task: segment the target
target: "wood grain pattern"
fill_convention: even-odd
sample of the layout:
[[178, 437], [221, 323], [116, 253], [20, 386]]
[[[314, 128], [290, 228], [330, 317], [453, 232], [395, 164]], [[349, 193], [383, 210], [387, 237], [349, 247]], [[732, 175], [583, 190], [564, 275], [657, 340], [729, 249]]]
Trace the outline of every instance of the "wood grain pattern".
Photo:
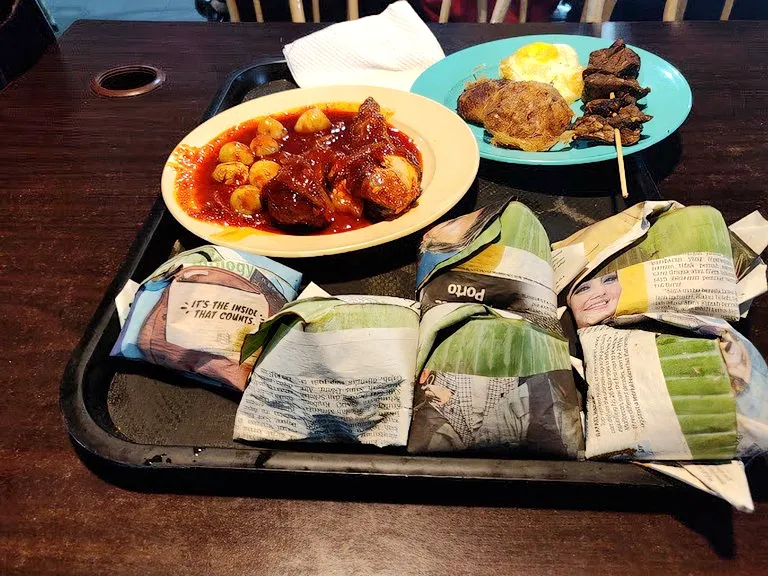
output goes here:
[[[32, 71], [0, 93], [0, 315], [4, 320], [0, 346], [4, 398], [0, 405], [0, 574], [440, 574], [616, 574], [767, 573], [768, 551], [763, 541], [768, 527], [765, 474], [756, 476], [757, 513], [732, 515], [726, 506], [692, 495], [670, 501], [648, 492], [482, 485], [450, 483], [339, 481], [213, 477], [193, 484], [181, 477], [161, 483], [156, 476], [122, 489], [119, 471], [103, 480], [82, 464], [70, 446], [58, 410], [58, 387], [64, 365], [156, 197], [163, 162], [176, 143], [196, 125], [211, 98], [230, 72], [260, 57], [279, 55], [282, 45], [317, 28], [317, 24], [207, 24], [79, 22], [63, 36], [59, 50], [46, 55]], [[662, 178], [661, 193], [689, 204], [713, 204], [731, 221], [759, 208], [767, 215], [768, 146], [761, 129], [767, 84], [763, 64], [768, 56], [768, 28], [763, 23], [683, 23], [493, 26], [447, 24], [433, 27], [447, 52], [510, 35], [556, 32], [601, 35], [608, 41], [620, 36], [677, 64], [693, 87], [695, 108], [683, 128], [648, 155], [651, 168]], [[136, 62], [153, 64], [168, 72], [164, 87], [136, 99], [102, 99], [88, 92], [89, 78], [109, 66]], [[761, 299], [753, 310], [751, 336], [762, 353], [768, 352], [768, 299]]]

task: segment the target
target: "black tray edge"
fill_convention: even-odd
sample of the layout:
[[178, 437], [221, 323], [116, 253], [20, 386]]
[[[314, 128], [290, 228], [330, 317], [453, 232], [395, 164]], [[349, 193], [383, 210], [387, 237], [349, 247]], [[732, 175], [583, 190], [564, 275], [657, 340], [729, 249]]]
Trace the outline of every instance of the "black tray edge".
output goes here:
[[264, 66], [280, 64], [288, 64], [284, 58], [276, 57], [267, 57], [255, 61], [251, 64], [238, 69], [231, 73], [225, 82], [217, 92], [203, 115], [201, 119], [201, 123], [209, 119], [219, 113], [222, 105], [227, 95], [236, 81], [250, 71]]
[[[101, 334], [115, 313], [114, 299], [138, 267], [166, 211], [163, 198], [158, 196], [116, 276], [108, 288], [65, 368], [60, 391], [60, 405], [65, 425], [76, 446], [100, 460], [123, 468], [189, 469], [270, 471], [289, 473], [303, 472], [317, 474], [436, 478], [460, 478], [633, 487], [680, 488], [680, 483], [629, 463], [586, 461], [524, 460], [372, 454], [322, 453], [253, 448], [197, 448], [186, 446], [159, 446], [139, 444], [122, 439], [106, 431], [95, 422], [85, 406], [83, 394], [83, 378], [88, 362]], [[217, 92], [202, 119], [204, 121], [216, 114], [233, 85], [242, 75], [258, 67], [283, 63], [283, 58], [265, 58], [234, 72]], [[639, 154], [632, 154], [638, 165], [655, 188], [655, 184]], [[466, 469], [466, 473], [455, 473], [456, 464]], [[654, 193], [643, 199], [659, 198], [657, 188]]]

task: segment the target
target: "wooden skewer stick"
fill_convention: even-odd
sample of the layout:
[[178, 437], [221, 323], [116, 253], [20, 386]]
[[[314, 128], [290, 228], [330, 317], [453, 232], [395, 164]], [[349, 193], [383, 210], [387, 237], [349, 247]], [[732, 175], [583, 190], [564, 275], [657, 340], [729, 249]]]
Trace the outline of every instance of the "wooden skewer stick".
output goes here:
[[[620, 130], [618, 128], [614, 128], [614, 139], [617, 152], [621, 192], [623, 198], [628, 198], [625, 169], [623, 155]], [[616, 96], [612, 91], [610, 95], [611, 100]]]

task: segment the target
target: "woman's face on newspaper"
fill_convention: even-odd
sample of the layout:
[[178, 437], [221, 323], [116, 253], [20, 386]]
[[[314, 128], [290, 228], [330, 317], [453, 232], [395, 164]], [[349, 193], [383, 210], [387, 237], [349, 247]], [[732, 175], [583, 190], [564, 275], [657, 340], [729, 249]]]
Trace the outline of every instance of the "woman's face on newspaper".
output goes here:
[[595, 325], [614, 315], [616, 311], [619, 298], [622, 289], [616, 272], [583, 282], [576, 289], [571, 296], [570, 303], [577, 326], [579, 328]]

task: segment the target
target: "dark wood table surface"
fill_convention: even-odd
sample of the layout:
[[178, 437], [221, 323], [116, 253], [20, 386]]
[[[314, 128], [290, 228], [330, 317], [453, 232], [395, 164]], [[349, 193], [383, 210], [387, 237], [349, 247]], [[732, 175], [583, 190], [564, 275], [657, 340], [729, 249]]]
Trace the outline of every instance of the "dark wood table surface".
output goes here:
[[[301, 480], [276, 482], [260, 479], [212, 490], [187, 480], [162, 486], [121, 488], [85, 467], [71, 446], [59, 412], [58, 395], [63, 368], [159, 191], [160, 172], [168, 152], [197, 123], [215, 92], [233, 70], [264, 56], [279, 56], [283, 44], [316, 29], [311, 25], [246, 25], [98, 22], [76, 22], [35, 68], [0, 94], [0, 371], [0, 574], [283, 574], [440, 573], [613, 574], [768, 573], [768, 508], [763, 475], [752, 483], [758, 506], [754, 515], [734, 513], [716, 501], [685, 490], [673, 497], [641, 491], [582, 490], [524, 485], [425, 484], [412, 482], [346, 483]], [[660, 184], [662, 195], [689, 204], [713, 204], [731, 221], [759, 208], [767, 215], [768, 143], [765, 133], [768, 110], [768, 22], [513, 26], [448, 25], [434, 29], [447, 52], [510, 35], [557, 32], [622, 37], [678, 65], [694, 89], [694, 109], [670, 149], [675, 151]], [[167, 84], [153, 93], [134, 99], [102, 99], [89, 92], [88, 81], [110, 65], [152, 63], [167, 71]], [[753, 308], [751, 336], [763, 353], [768, 352], [768, 297]]]

